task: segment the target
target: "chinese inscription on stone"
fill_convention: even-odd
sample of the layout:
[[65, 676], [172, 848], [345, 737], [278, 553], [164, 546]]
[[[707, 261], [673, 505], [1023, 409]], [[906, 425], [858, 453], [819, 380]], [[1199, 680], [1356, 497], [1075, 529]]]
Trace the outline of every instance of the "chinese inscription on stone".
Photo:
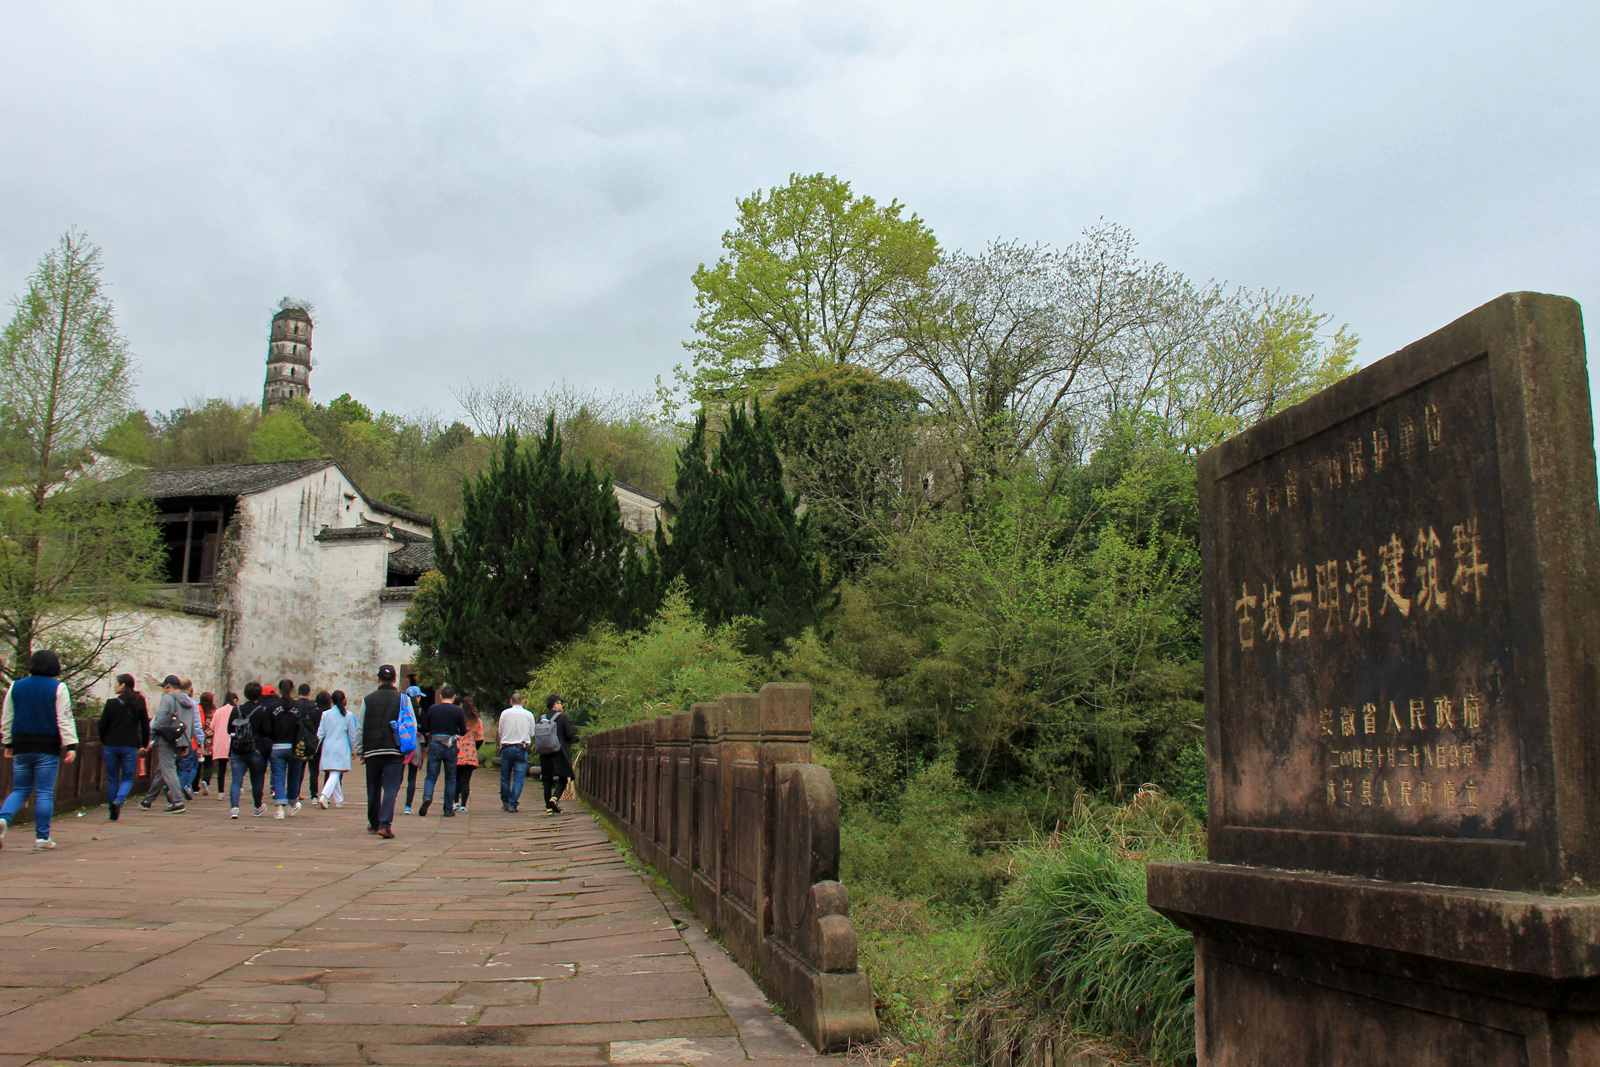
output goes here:
[[1521, 807], [1510, 656], [1503, 518], [1487, 357], [1476, 360], [1223, 477], [1217, 488], [1226, 527], [1218, 556], [1223, 603], [1211, 605], [1219, 637], [1218, 682], [1236, 725], [1223, 736], [1222, 766], [1228, 825], [1269, 829], [1487, 838], [1517, 837]]

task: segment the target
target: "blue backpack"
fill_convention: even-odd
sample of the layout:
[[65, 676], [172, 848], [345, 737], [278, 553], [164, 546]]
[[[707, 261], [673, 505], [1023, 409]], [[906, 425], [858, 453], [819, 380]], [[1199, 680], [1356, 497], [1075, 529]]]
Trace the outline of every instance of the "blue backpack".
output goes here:
[[403, 755], [409, 755], [415, 752], [418, 747], [416, 719], [409, 700], [402, 696], [398, 720], [390, 722], [394, 729], [398, 748]]

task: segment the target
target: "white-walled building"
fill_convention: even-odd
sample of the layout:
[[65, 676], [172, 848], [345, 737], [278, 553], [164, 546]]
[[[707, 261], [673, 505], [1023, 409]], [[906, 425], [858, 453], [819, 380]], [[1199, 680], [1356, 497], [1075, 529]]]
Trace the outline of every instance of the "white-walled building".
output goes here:
[[[138, 636], [122, 642], [118, 665], [97, 690], [108, 696], [115, 673], [133, 673], [141, 689], [154, 690], [168, 673], [192, 679], [197, 691], [212, 690], [219, 701], [253, 679], [271, 685], [285, 677], [326, 690], [343, 689], [354, 703], [375, 687], [377, 666], [394, 664], [404, 685], [414, 649], [398, 636], [419, 576], [433, 567], [432, 516], [368, 499], [332, 459], [323, 459], [146, 471], [127, 476], [128, 492], [152, 499], [166, 538], [170, 610], [140, 612]], [[624, 525], [632, 534], [649, 535], [669, 515], [665, 501], [632, 487], [615, 483]]]
[[125, 642], [116, 673], [132, 673], [143, 687], [155, 687], [169, 672], [193, 679], [198, 689], [241, 692], [247, 680], [274, 683], [283, 676], [329, 690], [342, 689], [355, 701], [376, 686], [375, 671], [384, 662], [403, 670], [414, 651], [397, 633], [420, 574], [432, 567], [431, 517], [368, 499], [332, 459], [309, 460], [150, 471], [136, 475], [132, 490], [153, 500], [168, 548], [168, 591], [178, 609], [148, 613], [141, 635]]

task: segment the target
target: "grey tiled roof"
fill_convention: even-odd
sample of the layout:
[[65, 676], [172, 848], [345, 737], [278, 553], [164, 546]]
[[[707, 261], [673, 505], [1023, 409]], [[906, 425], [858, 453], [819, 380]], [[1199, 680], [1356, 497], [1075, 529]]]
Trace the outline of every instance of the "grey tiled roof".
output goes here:
[[420, 575], [433, 568], [434, 562], [433, 543], [430, 541], [408, 542], [388, 556], [388, 570], [393, 573], [407, 575]]
[[614, 487], [619, 488], [651, 501], [653, 501], [657, 504], [667, 504], [666, 500], [629, 484], [613, 478], [612, 483]]
[[434, 515], [418, 512], [391, 504], [369, 499], [368, 504], [373, 510], [415, 523], [430, 526], [434, 523]]
[[235, 496], [252, 494], [284, 484], [334, 465], [334, 460], [325, 457], [315, 459], [142, 471], [129, 475], [124, 483], [131, 494], [150, 497], [157, 500], [178, 497], [203, 496]]
[[355, 527], [339, 528], [325, 526], [316, 536], [316, 540], [321, 541], [380, 540], [386, 537], [386, 528], [382, 526], [365, 525]]

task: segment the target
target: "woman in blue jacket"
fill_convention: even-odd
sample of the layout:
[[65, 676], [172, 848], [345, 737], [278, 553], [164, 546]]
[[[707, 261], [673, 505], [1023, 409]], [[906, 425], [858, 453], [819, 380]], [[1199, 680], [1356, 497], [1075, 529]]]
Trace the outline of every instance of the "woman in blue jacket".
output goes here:
[[331, 696], [325, 692], [318, 692], [316, 702], [322, 712], [318, 728], [318, 742], [321, 755], [321, 769], [326, 775], [321, 792], [313, 801], [326, 810], [332, 801], [333, 806], [342, 807], [344, 799], [342, 788], [342, 775], [351, 770], [355, 723], [355, 717], [348, 712], [346, 693], [337, 689]]

